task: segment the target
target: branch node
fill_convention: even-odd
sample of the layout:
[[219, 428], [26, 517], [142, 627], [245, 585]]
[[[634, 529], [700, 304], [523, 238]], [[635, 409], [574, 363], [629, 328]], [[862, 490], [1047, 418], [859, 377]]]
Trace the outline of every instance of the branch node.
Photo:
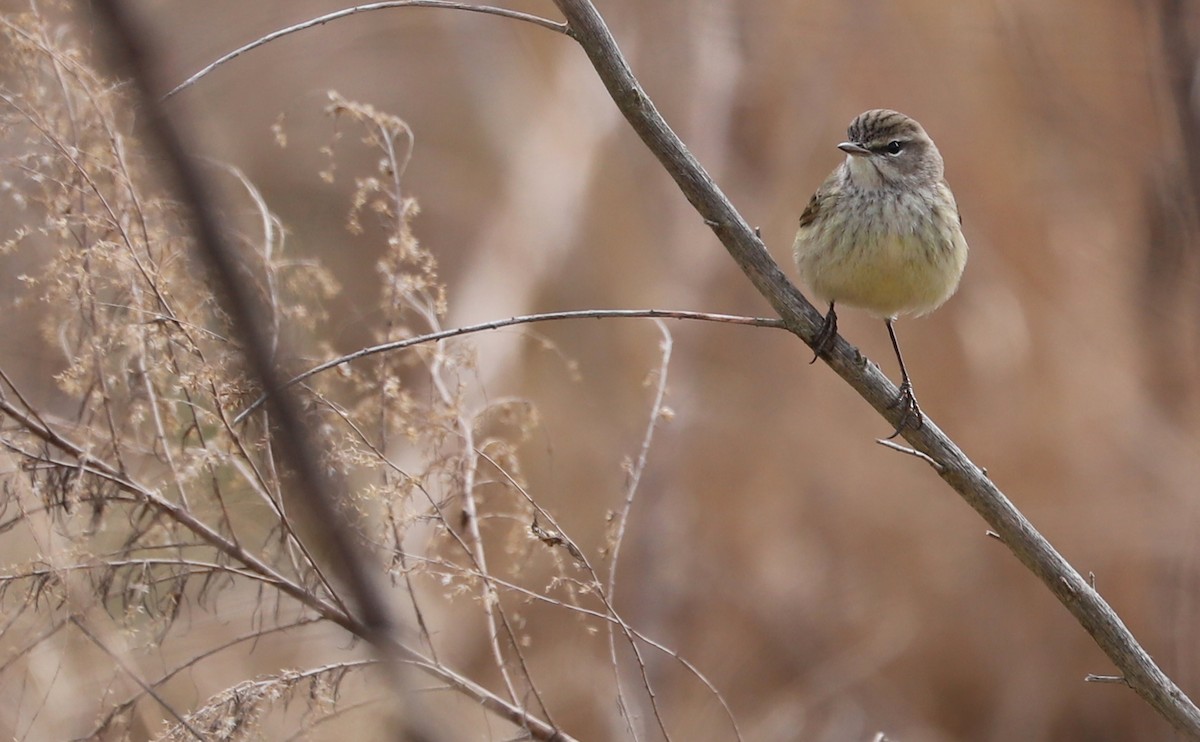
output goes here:
[[878, 439], [875, 441], [879, 444], [897, 451], [903, 453], [916, 457], [924, 461], [940, 473], [944, 471], [945, 467], [927, 454], [885, 439]]
[[558, 531], [546, 529], [540, 525], [536, 513], [530, 526], [530, 530], [534, 537], [549, 547], [564, 547], [572, 557], [582, 564], [587, 564], [583, 554], [575, 544]]

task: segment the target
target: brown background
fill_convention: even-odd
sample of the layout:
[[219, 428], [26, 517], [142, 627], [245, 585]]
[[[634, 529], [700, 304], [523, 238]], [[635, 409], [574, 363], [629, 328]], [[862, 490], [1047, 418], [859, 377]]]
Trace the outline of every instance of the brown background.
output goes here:
[[[939, 145], [964, 217], [972, 256], [959, 294], [930, 318], [900, 322], [899, 331], [923, 407], [1100, 590], [1168, 673], [1194, 698], [1200, 691], [1197, 639], [1197, 274], [1188, 216], [1195, 196], [1180, 168], [1199, 131], [1182, 126], [1172, 85], [1189, 73], [1164, 50], [1161, 13], [1186, 41], [1192, 18], [1149, 2], [906, 2], [612, 0], [599, 6], [656, 105], [791, 274], [790, 241], [803, 203], [841, 156], [834, 148], [851, 117], [869, 107], [894, 107], [919, 119]], [[874, 444], [889, 427], [792, 337], [776, 331], [676, 323], [667, 402], [676, 416], [658, 429], [622, 556], [618, 603], [629, 622], [693, 661], [728, 698], [748, 740], [869, 740], [880, 730], [896, 741], [1169, 739], [1171, 729], [1126, 688], [1082, 682], [1113, 668], [1068, 614], [924, 465]], [[449, 326], [559, 309], [651, 307], [762, 315], [769, 311], [609, 101], [579, 49], [567, 38], [512, 21], [444, 10], [401, 9], [358, 16], [280, 40], [220, 68], [170, 104], [200, 132], [200, 150], [245, 170], [289, 227], [289, 250], [328, 261], [346, 288], [334, 310], [336, 347], [347, 352], [369, 342], [377, 246], [344, 231], [348, 178], [326, 185], [316, 176], [332, 123], [319, 112], [329, 88], [404, 118], [416, 134], [416, 150], [403, 182], [422, 207], [416, 234], [437, 255], [450, 290]], [[558, 349], [544, 352], [517, 330], [479, 337], [480, 380], [489, 395], [521, 395], [538, 405], [543, 426], [524, 453], [532, 491], [590, 554], [603, 545], [606, 512], [619, 506], [625, 481], [621, 461], [636, 454], [649, 411], [660, 336], [649, 320], [603, 320], [538, 326]], [[621, 738], [604, 645], [560, 611], [530, 609], [530, 652], [560, 722], [581, 739]], [[140, 2], [166, 53], [164, 79], [178, 81], [240, 43], [344, 4], [327, 2]], [[727, 739], [728, 731], [710, 694], [659, 654], [649, 665], [676, 740]], [[439, 709], [452, 739], [506, 739], [512, 733], [462, 700]], [[446, 618], [442, 634], [463, 669], [490, 662], [477, 623]], [[883, 324], [846, 310], [842, 334], [895, 374]], [[269, 127], [283, 112], [290, 146], [277, 149]], [[550, 2], [512, 3], [507, 6], [556, 18]], [[572, 381], [562, 358], [577, 361], [582, 380]], [[19, 336], [7, 332], [0, 348], [9, 357]]]

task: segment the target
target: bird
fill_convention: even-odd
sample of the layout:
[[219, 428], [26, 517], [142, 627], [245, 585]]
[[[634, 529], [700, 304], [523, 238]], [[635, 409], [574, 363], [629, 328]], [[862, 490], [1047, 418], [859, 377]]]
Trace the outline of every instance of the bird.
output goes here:
[[901, 373], [901, 384], [892, 407], [900, 407], [899, 421], [889, 440], [909, 428], [920, 429], [923, 419], [895, 332], [894, 324], [900, 316], [929, 314], [955, 294], [967, 262], [968, 248], [957, 203], [944, 177], [944, 159], [924, 128], [915, 119], [892, 109], [872, 109], [855, 116], [847, 130], [847, 139], [836, 147], [847, 155], [815, 192], [800, 217], [793, 250], [800, 277], [816, 300], [828, 303], [828, 310], [812, 344], [815, 360], [828, 351], [837, 335], [836, 305], [862, 309], [885, 322]]

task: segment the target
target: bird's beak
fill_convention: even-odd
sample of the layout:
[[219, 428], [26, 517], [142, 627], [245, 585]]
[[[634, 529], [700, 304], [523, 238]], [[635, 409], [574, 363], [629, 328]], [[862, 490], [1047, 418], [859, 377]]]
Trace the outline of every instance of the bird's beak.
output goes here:
[[844, 142], [837, 145], [838, 149], [852, 156], [862, 157], [871, 155], [871, 151], [860, 145], [852, 142]]

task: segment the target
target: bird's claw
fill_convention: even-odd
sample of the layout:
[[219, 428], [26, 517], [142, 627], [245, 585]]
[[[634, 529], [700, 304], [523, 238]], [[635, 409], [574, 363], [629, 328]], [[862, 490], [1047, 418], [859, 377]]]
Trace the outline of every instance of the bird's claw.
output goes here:
[[826, 353], [830, 350], [837, 335], [837, 317], [832, 305], [824, 318], [822, 324], [817, 333], [812, 344], [814, 355], [810, 361], [810, 365], [818, 360], [821, 355]]
[[900, 408], [900, 417], [895, 431], [884, 440], [890, 440], [895, 438], [907, 429], [919, 430], [923, 425], [923, 416], [909, 380], [904, 380], [894, 401], [889, 405], [889, 409]]

